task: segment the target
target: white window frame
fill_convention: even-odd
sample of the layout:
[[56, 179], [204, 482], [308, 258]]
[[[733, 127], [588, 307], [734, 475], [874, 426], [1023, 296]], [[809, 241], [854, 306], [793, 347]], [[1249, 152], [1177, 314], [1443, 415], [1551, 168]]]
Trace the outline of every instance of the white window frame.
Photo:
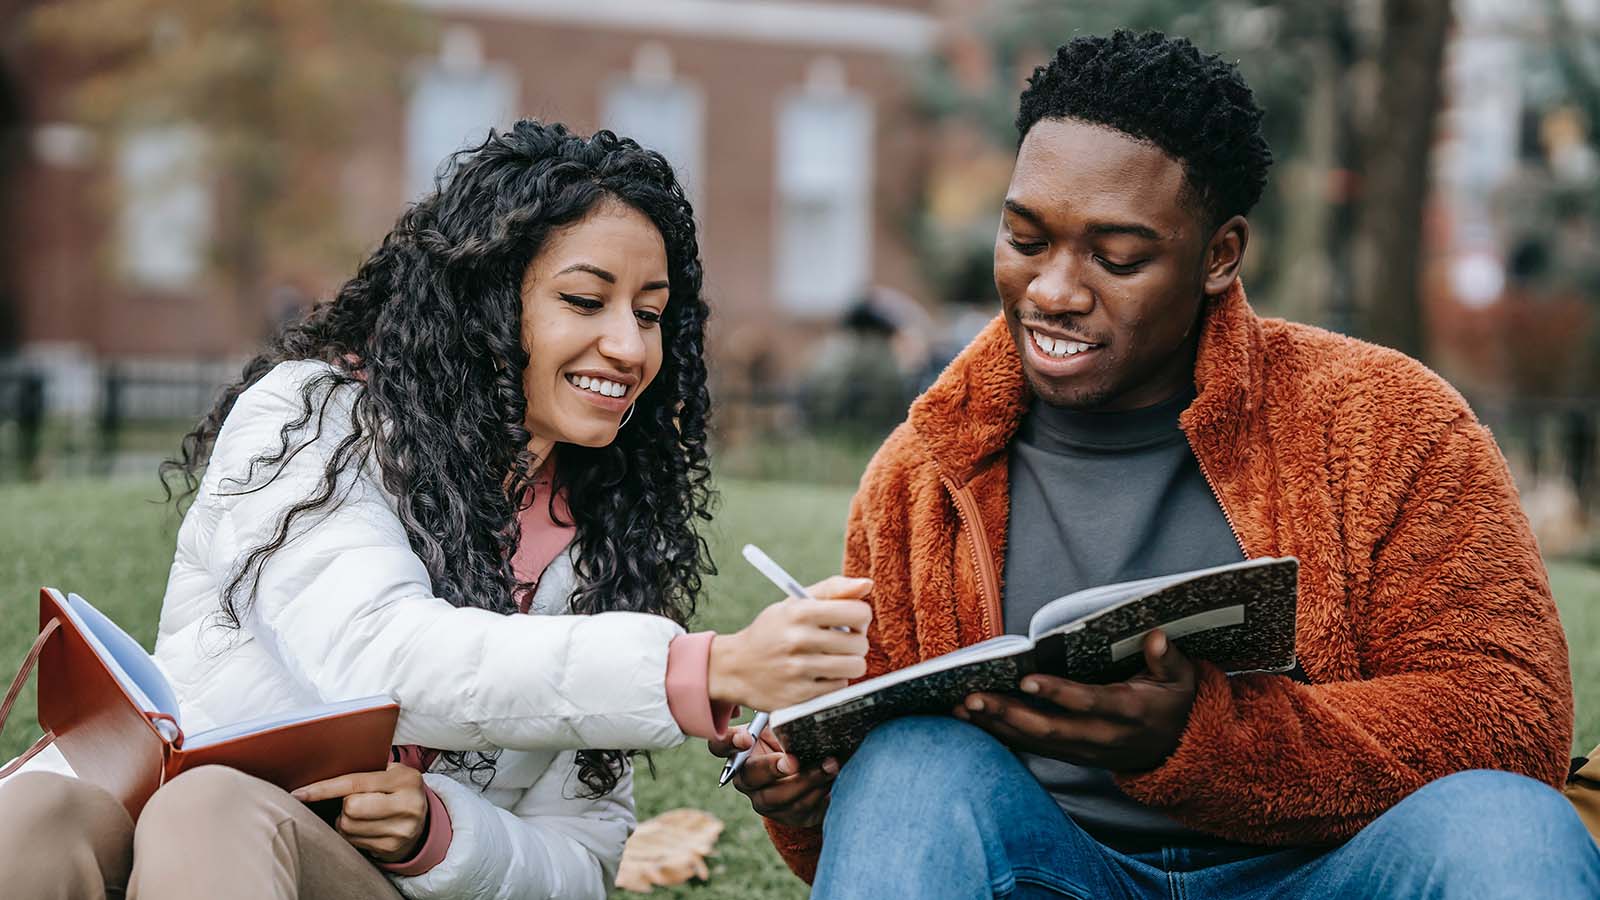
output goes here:
[[[518, 104], [518, 82], [507, 67], [495, 65], [466, 67], [442, 63], [429, 66], [419, 73], [406, 106], [406, 193], [413, 200], [434, 190], [435, 179], [452, 153], [482, 143], [490, 128], [503, 129], [515, 121]], [[480, 96], [464, 103], [462, 93], [479, 90]]]
[[[705, 136], [706, 106], [704, 92], [694, 83], [675, 78], [663, 80], [642, 78], [632, 75], [609, 80], [605, 85], [600, 102], [600, 119], [602, 127], [638, 142], [641, 146], [661, 153], [667, 159], [695, 210], [697, 220], [705, 222]], [[627, 104], [652, 96], [660, 107], [678, 101], [682, 102], [680, 134], [669, 136], [636, 116], [636, 110], [629, 110]]]
[[[837, 88], [801, 91], [782, 96], [775, 114], [775, 145], [774, 293], [784, 311], [803, 317], [816, 318], [838, 315], [870, 288], [873, 274], [873, 202], [875, 115], [869, 97], [858, 92]], [[829, 239], [837, 253], [830, 259], [818, 259], [807, 252], [817, 244], [794, 230], [805, 225], [790, 212], [806, 204], [834, 207], [828, 214], [838, 231]], [[840, 116], [841, 121], [826, 128], [829, 115]], [[825, 141], [835, 135], [840, 143], [829, 149]]]
[[114, 163], [121, 201], [117, 223], [117, 245], [120, 270], [131, 283], [148, 288], [172, 290], [190, 286], [204, 274], [214, 217], [214, 192], [207, 173], [205, 136], [197, 127], [189, 125], [149, 126], [121, 135]]

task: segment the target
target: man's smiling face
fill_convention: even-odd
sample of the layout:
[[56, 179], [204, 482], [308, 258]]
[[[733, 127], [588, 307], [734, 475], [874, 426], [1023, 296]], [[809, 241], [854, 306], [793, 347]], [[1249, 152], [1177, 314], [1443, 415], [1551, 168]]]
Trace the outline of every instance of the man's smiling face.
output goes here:
[[994, 278], [1028, 383], [1043, 401], [1059, 407], [1113, 411], [1151, 406], [1176, 394], [1192, 377], [1200, 314], [1207, 286], [1207, 244], [1212, 235], [1187, 198], [1183, 166], [1159, 148], [1112, 129], [1075, 120], [1045, 119], [1032, 126], [1020, 147], [994, 249]]

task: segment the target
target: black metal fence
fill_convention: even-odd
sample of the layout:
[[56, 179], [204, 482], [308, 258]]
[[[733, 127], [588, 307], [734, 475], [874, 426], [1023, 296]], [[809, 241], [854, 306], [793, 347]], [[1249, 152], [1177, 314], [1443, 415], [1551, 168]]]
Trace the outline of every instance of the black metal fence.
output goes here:
[[[33, 479], [57, 474], [107, 474], [122, 469], [153, 472], [155, 463], [176, 451], [178, 440], [211, 406], [221, 385], [236, 375], [236, 368], [222, 362], [185, 364], [117, 363], [102, 368], [88, 410], [67, 417], [51, 413], [49, 380], [43, 371], [25, 368], [0, 369], [0, 480]], [[1582, 520], [1600, 525], [1600, 398], [1474, 398], [1473, 408], [1494, 433], [1524, 488], [1555, 485], [1572, 499]], [[868, 434], [881, 436], [891, 424], [849, 422], [868, 407], [856, 397], [840, 397], [823, 404], [805, 390], [773, 387], [765, 390], [719, 392], [715, 420], [723, 461], [739, 456], [740, 448], [794, 443], [797, 438], [810, 443], [803, 453], [830, 470], [871, 453], [863, 440]], [[788, 458], [775, 465], [807, 478], [807, 466]], [[824, 444], [841, 444], [841, 452], [817, 452]]]
[[32, 477], [37, 470], [41, 446], [41, 436], [45, 415], [45, 377], [38, 372], [27, 370], [0, 372], [0, 477]]
[[55, 475], [107, 475], [118, 471], [120, 462], [153, 472], [155, 462], [176, 452], [178, 440], [211, 406], [221, 385], [232, 375], [219, 364], [136, 364], [105, 366], [94, 380], [92, 396], [70, 413], [51, 410], [49, 377], [42, 371], [23, 367], [0, 371], [0, 480], [32, 480]]

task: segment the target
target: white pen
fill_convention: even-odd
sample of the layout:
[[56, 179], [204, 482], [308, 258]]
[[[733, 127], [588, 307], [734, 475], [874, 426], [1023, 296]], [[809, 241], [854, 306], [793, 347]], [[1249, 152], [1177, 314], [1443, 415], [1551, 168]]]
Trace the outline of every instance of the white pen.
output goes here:
[[[805, 588], [758, 547], [752, 544], [746, 544], [742, 551], [744, 558], [790, 597], [798, 599], [814, 599]], [[725, 785], [732, 779], [759, 741], [761, 733], [766, 727], [770, 717], [768, 712], [758, 711], [749, 726], [749, 733], [752, 739], [751, 748], [740, 751], [728, 760], [719, 777], [719, 787]]]

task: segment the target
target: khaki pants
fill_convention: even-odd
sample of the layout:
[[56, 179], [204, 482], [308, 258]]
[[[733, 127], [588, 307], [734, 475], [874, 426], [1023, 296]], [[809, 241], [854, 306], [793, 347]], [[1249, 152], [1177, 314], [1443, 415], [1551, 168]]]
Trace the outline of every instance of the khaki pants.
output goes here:
[[114, 797], [87, 782], [51, 773], [22, 773], [0, 787], [0, 893], [9, 900], [99, 900], [104, 897], [155, 900], [238, 898], [242, 900], [393, 900], [399, 896], [384, 874], [332, 828], [281, 789], [231, 769], [212, 766], [185, 773], [161, 788], [146, 806], [136, 827]]

